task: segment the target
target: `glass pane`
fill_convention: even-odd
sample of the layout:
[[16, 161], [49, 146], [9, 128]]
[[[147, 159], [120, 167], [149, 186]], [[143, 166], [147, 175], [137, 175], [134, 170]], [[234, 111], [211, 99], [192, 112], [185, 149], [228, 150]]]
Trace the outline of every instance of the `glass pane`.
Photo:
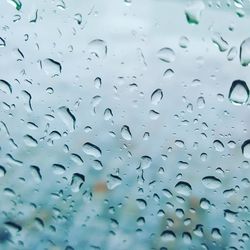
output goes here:
[[5, 0], [1, 2], [0, 63], [0, 199], [0, 249], [15, 250], [69, 250], [98, 249], [102, 250], [131, 249], [139, 250], [156, 249], [166, 250], [185, 249], [228, 249], [233, 250], [250, 249], [249, 236], [250, 230], [249, 205], [250, 177], [249, 170], [250, 148], [249, 70], [250, 56], [249, 10], [250, 2], [246, 0], [211, 1], [205, 0], [176, 1], [164, 0], [93, 0], [76, 1], [62, 0]]

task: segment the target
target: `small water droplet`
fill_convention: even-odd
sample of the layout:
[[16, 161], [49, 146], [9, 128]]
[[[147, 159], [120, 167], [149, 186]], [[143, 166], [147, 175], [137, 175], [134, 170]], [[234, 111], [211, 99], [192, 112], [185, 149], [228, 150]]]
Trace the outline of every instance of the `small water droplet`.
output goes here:
[[175, 241], [176, 237], [176, 236], [173, 231], [167, 230], [166, 230], [162, 232], [161, 235], [161, 239], [165, 242], [171, 242]]

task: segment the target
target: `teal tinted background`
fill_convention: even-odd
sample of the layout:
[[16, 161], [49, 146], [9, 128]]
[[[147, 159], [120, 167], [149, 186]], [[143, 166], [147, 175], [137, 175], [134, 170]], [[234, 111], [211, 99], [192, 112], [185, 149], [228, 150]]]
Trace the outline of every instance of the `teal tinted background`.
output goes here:
[[0, 249], [37, 249], [61, 250], [106, 249], [249, 249], [249, 160], [250, 156], [249, 109], [249, 66], [250, 58], [249, 1], [158, 1], [154, 0], [126, 1], [10, 1], [0, 3], [1, 30], [0, 35], [0, 130], [0, 198]]

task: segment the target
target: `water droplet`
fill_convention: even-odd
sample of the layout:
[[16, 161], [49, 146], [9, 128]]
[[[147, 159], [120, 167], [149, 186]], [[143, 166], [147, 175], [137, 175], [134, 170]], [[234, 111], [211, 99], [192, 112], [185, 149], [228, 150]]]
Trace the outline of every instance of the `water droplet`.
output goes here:
[[161, 89], [157, 89], [152, 93], [151, 98], [151, 103], [154, 105], [158, 105], [160, 101], [161, 101], [163, 97], [163, 93]]
[[72, 176], [71, 185], [70, 183], [72, 192], [79, 192], [82, 185], [84, 184], [85, 180], [85, 176], [81, 174], [77, 173], [74, 173]]
[[157, 54], [158, 58], [163, 61], [169, 63], [174, 62], [176, 57], [175, 55], [175, 51], [174, 53], [173, 49], [166, 47], [162, 48], [157, 52]]
[[202, 12], [205, 8], [205, 4], [200, 0], [194, 0], [188, 4], [185, 10], [185, 13], [187, 21], [190, 24], [199, 24], [201, 17]]
[[100, 39], [94, 39], [96, 40], [92, 40], [89, 44], [89, 52], [96, 57], [100, 59], [103, 59], [107, 54], [107, 46], [105, 41]]
[[63, 165], [59, 164], [54, 164], [52, 165], [53, 173], [57, 175], [61, 175], [64, 174], [64, 173], [66, 169]]
[[169, 230], [166, 230], [162, 232], [161, 235], [161, 239], [166, 242], [171, 242], [175, 241], [176, 237], [176, 235], [174, 234], [175, 233]]
[[108, 177], [107, 182], [107, 186], [109, 190], [112, 190], [121, 185], [122, 181], [122, 180], [119, 176], [111, 174]]
[[106, 120], [110, 120], [113, 116], [112, 110], [108, 108], [104, 111], [104, 119]]
[[228, 52], [227, 56], [227, 60], [230, 61], [234, 60], [236, 57], [238, 52], [236, 47], [232, 47]]
[[152, 162], [152, 158], [148, 156], [143, 156], [141, 157], [141, 161], [140, 165], [142, 169], [146, 169], [150, 167]]
[[236, 219], [238, 213], [227, 209], [225, 210], [224, 211], [224, 217], [228, 222], [233, 223], [237, 220]]
[[42, 180], [42, 176], [40, 172], [40, 168], [36, 166], [32, 165], [31, 167], [30, 165], [31, 173], [33, 176], [35, 181], [37, 182], [41, 182]]
[[102, 153], [100, 148], [95, 145], [91, 143], [88, 142], [86, 143], [82, 146], [82, 148], [85, 154], [93, 156], [97, 158], [101, 157]]
[[190, 184], [186, 182], [182, 181], [178, 182], [175, 186], [175, 190], [178, 194], [186, 196], [190, 196], [191, 192], [192, 192], [192, 188]]
[[37, 140], [33, 138], [33, 137], [29, 135], [26, 135], [22, 138], [24, 138], [24, 141], [27, 146], [32, 147], [36, 147], [38, 144]]
[[102, 81], [100, 77], [96, 77], [98, 78], [95, 78], [94, 83], [95, 88], [100, 89], [102, 85]]
[[74, 16], [74, 19], [78, 22], [76, 23], [80, 25], [82, 22], [82, 15], [80, 13], [76, 13]]
[[247, 66], [250, 62], [250, 37], [246, 39], [241, 43], [240, 48], [240, 52], [239, 56], [240, 58], [240, 62], [242, 66]]
[[93, 163], [92, 167], [96, 170], [99, 171], [103, 169], [103, 165], [102, 165], [101, 161], [97, 160], [94, 160]]
[[68, 107], [63, 106], [58, 108], [58, 114], [61, 119], [70, 130], [71, 131], [73, 131], [75, 128], [75, 124], [76, 120], [74, 116], [71, 112]]
[[10, 4], [16, 8], [16, 10], [18, 10], [19, 11], [22, 7], [22, 2], [19, 0], [7, 0]]
[[227, 50], [228, 50], [229, 45], [228, 45], [227, 41], [224, 40], [221, 35], [217, 32], [215, 34], [214, 32], [212, 39], [213, 43], [215, 43], [218, 47], [221, 52], [223, 52]]
[[213, 176], [207, 176], [203, 178], [202, 181], [203, 184], [206, 188], [211, 189], [216, 189], [220, 187], [221, 185], [221, 181], [217, 178]]
[[205, 210], [206, 210], [210, 208], [210, 204], [209, 200], [208, 200], [205, 198], [201, 198], [200, 203], [200, 207]]
[[244, 104], [248, 101], [249, 97], [249, 89], [245, 81], [239, 80], [234, 80], [230, 88], [228, 97], [231, 102], [236, 105], [240, 105]]
[[182, 48], [187, 48], [189, 43], [189, 39], [185, 36], [182, 36], [179, 41], [179, 46]]
[[73, 162], [74, 162], [79, 166], [83, 165], [84, 162], [83, 161], [81, 157], [77, 154], [72, 153], [70, 157]]
[[12, 92], [12, 88], [10, 84], [6, 81], [4, 80], [0, 80], [0, 90], [5, 93], [7, 94], [11, 94]]
[[6, 43], [4, 39], [0, 37], [0, 47], [5, 47], [6, 45]]
[[124, 139], [127, 140], [131, 140], [132, 138], [132, 136], [130, 130], [128, 126], [124, 125], [121, 130], [121, 134]]
[[245, 158], [250, 159], [250, 139], [248, 140], [247, 140], [243, 143], [241, 147], [242, 153]]
[[143, 199], [136, 199], [137, 204], [139, 209], [143, 210], [144, 209], [147, 207], [147, 202]]
[[0, 178], [5, 176], [6, 172], [6, 169], [2, 166], [0, 164]]
[[213, 143], [214, 147], [216, 151], [220, 152], [224, 151], [224, 146], [222, 142], [218, 140], [215, 140]]
[[60, 63], [50, 58], [46, 58], [43, 62], [42, 66], [46, 74], [50, 76], [51, 77], [59, 76], [60, 72], [61, 74], [62, 68], [62, 67]]

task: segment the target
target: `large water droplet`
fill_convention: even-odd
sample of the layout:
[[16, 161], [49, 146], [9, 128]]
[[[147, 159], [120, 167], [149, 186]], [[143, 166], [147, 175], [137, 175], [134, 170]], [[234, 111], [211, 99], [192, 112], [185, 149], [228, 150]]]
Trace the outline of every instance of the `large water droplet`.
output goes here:
[[89, 42], [89, 52], [96, 57], [100, 59], [104, 58], [107, 54], [107, 46], [105, 41], [100, 39], [96, 39]]
[[154, 105], [158, 105], [158, 103], [162, 100], [163, 96], [163, 93], [161, 89], [157, 89], [152, 93], [151, 98], [151, 103]]
[[213, 176], [207, 176], [203, 178], [202, 181], [203, 184], [206, 188], [211, 189], [216, 189], [220, 187], [221, 185], [221, 181], [217, 178]]
[[179, 182], [175, 185], [175, 189], [178, 194], [186, 196], [190, 196], [191, 192], [192, 192], [192, 188], [190, 184], [186, 182], [182, 181]]
[[101, 157], [102, 153], [100, 148], [95, 145], [91, 143], [88, 142], [86, 143], [82, 146], [82, 148], [85, 154], [90, 155], [96, 157], [96, 158]]
[[163, 61], [169, 63], [175, 61], [175, 53], [171, 48], [163, 47], [165, 48], [161, 48], [157, 53], [158, 58]]
[[242, 153], [244, 157], [250, 159], [250, 139], [248, 140], [247, 140], [243, 143], [241, 147]]
[[247, 66], [250, 62], [250, 37], [246, 39], [241, 43], [240, 48], [240, 52], [239, 56], [240, 58], [240, 62], [242, 66]]
[[73, 131], [75, 128], [75, 124], [76, 120], [74, 116], [71, 112], [68, 107], [63, 106], [59, 108], [58, 109], [58, 114], [61, 119], [70, 130], [71, 131]]
[[239, 80], [234, 80], [230, 88], [228, 97], [231, 102], [236, 105], [240, 105], [244, 104], [248, 101], [249, 97], [249, 89], [245, 81]]

